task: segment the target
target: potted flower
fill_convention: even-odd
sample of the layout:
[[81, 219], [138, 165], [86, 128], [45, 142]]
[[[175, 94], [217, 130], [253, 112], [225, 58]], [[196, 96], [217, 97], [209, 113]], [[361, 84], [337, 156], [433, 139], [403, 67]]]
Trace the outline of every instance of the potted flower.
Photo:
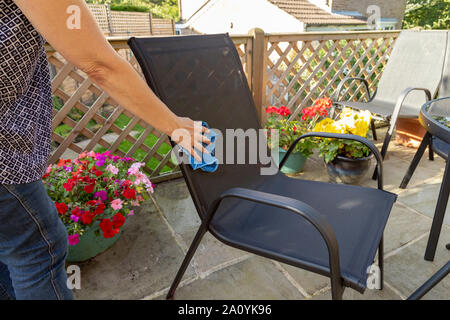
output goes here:
[[[331, 100], [327, 98], [323, 98], [316, 101], [313, 106], [303, 109], [301, 120], [288, 120], [291, 113], [287, 107], [283, 106], [277, 108], [273, 106], [269, 106], [265, 111], [269, 116], [265, 128], [267, 129], [268, 141], [269, 146], [273, 154], [278, 152], [278, 165], [286, 154], [290, 146], [294, 143], [297, 138], [306, 133], [311, 131], [319, 120], [327, 116], [328, 110], [331, 106]], [[293, 174], [301, 172], [304, 168], [307, 158], [312, 155], [315, 147], [315, 141], [311, 139], [304, 139], [298, 143], [285, 164], [281, 170], [284, 173]], [[270, 130], [278, 130], [278, 145], [270, 134]]]
[[48, 194], [54, 202], [60, 217], [67, 230], [69, 245], [68, 261], [75, 262], [83, 261], [91, 258], [111, 247], [118, 239], [126, 219], [134, 214], [133, 207], [139, 206], [141, 202], [148, 199], [148, 192], [153, 192], [153, 185], [141, 170], [143, 163], [134, 162], [132, 158], [120, 158], [107, 151], [103, 153], [83, 152], [75, 160], [65, 159], [60, 159], [57, 164], [49, 166], [43, 178]]
[[[327, 171], [331, 182], [340, 182], [348, 184], [355, 184], [359, 183], [369, 169], [371, 159], [373, 155], [368, 147], [356, 141], [337, 139], [318, 139], [318, 143], [319, 155], [323, 157], [327, 167]], [[317, 124], [314, 129], [315, 132], [327, 132], [345, 134], [351, 134], [366, 137], [370, 127], [371, 119], [371, 113], [368, 111], [358, 111], [348, 108], [344, 108], [338, 117], [338, 121], [328, 118], [324, 119]]]

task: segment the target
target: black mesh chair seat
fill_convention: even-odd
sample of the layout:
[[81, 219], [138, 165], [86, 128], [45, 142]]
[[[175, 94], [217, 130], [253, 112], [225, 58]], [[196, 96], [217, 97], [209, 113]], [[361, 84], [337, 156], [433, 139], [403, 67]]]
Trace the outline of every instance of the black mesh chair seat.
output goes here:
[[[300, 180], [287, 177], [283, 175], [277, 175], [266, 178], [256, 189], [268, 193], [281, 195], [303, 201], [320, 212], [325, 218], [335, 232], [339, 247], [342, 275], [350, 287], [362, 292], [366, 286], [367, 269], [373, 262], [378, 244], [382, 236], [383, 230], [396, 197], [392, 194], [381, 190], [352, 186]], [[212, 232], [223, 240], [238, 247], [245, 247], [263, 255], [269, 252], [271, 257], [277, 256], [285, 262], [291, 261], [322, 270], [324, 275], [329, 275], [329, 264], [328, 253], [325, 243], [320, 235], [312, 225], [300, 217], [285, 210], [240, 200], [230, 200], [223, 203], [216, 214], [212, 222]]]
[[[386, 119], [390, 118], [392, 115], [392, 111], [395, 107], [395, 103], [391, 101], [373, 100], [369, 102], [335, 102], [335, 104], [344, 107], [349, 107], [353, 109], [362, 110], [368, 110], [372, 113], [381, 116]], [[400, 117], [405, 118], [417, 118], [417, 109], [415, 106], [404, 103], [400, 112]]]

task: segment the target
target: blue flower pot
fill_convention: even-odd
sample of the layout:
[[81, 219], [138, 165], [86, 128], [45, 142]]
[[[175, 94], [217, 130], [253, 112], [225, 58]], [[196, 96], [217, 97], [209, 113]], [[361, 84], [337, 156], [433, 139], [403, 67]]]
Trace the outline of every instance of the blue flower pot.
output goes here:
[[[121, 231], [112, 238], [107, 238], [109, 239], [103, 237], [99, 228], [99, 221], [96, 221], [91, 227], [87, 227], [85, 233], [80, 237], [80, 241], [77, 245], [71, 246], [69, 244], [68, 255], [65, 261], [72, 262], [80, 262], [85, 261], [94, 257], [110, 248], [110, 247], [116, 243], [120, 236], [122, 231]], [[100, 235], [97, 237], [95, 233], [96, 229], [100, 231]]]
[[[281, 170], [281, 172], [282, 172], [286, 174], [294, 174], [302, 172], [304, 168], [307, 158], [302, 153], [298, 152], [292, 152]], [[278, 167], [280, 163], [283, 159], [287, 152], [283, 149], [279, 147], [279, 158], [277, 163]], [[273, 153], [277, 151], [276, 150], [271, 152]]]

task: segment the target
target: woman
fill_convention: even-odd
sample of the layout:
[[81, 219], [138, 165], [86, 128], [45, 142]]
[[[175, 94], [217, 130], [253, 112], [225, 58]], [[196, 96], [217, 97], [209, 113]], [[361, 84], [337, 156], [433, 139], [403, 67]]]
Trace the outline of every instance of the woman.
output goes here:
[[66, 286], [67, 277], [64, 267], [67, 250], [67, 235], [53, 204], [47, 195], [41, 180], [50, 151], [52, 104], [50, 76], [44, 48], [44, 38], [71, 63], [83, 71], [100, 87], [124, 107], [160, 131], [170, 136], [176, 130], [186, 132], [177, 142], [199, 159], [193, 148], [206, 153], [201, 142], [210, 143], [200, 132], [208, 129], [194, 130], [195, 124], [191, 119], [177, 117], [158, 99], [127, 61], [123, 60], [108, 43], [83, 0], [0, 0], [0, 299], [72, 299], [72, 293]]

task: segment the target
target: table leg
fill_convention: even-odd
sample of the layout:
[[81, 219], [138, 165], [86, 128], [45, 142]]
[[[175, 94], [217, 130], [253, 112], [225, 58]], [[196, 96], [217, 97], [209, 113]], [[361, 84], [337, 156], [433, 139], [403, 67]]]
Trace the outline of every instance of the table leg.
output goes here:
[[438, 201], [433, 219], [432, 225], [429, 237], [425, 254], [425, 260], [430, 261], [434, 260], [435, 253], [441, 230], [447, 206], [450, 188], [450, 161], [447, 159], [446, 166], [444, 175], [439, 194]]

